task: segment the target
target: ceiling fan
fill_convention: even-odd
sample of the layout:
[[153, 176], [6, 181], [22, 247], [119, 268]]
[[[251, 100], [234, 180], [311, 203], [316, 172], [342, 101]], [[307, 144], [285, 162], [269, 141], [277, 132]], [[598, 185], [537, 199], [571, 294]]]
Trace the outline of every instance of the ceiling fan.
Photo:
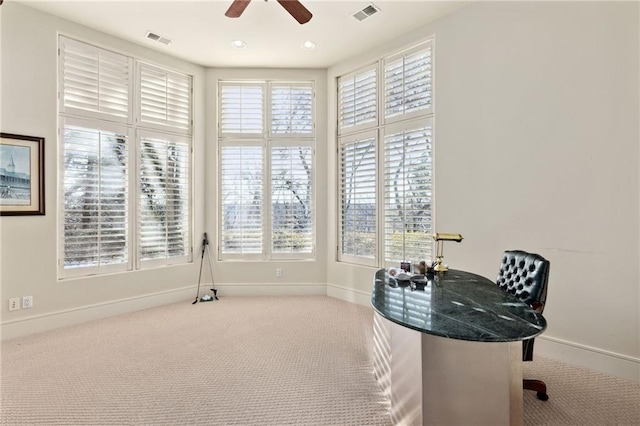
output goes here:
[[[307, 9], [297, 0], [277, 0], [280, 5], [295, 19], [301, 24], [307, 23], [312, 17], [311, 12]], [[248, 5], [251, 0], [234, 0], [231, 5], [225, 13], [225, 16], [232, 18], [240, 17]]]

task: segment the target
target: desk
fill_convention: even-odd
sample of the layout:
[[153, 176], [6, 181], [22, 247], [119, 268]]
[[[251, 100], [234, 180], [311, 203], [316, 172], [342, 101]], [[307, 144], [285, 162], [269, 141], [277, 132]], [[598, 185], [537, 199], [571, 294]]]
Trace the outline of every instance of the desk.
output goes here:
[[428, 280], [414, 281], [399, 281], [389, 276], [387, 270], [381, 269], [375, 273], [371, 302], [376, 313], [374, 317], [374, 358], [375, 374], [390, 400], [393, 424], [417, 425], [522, 424], [522, 340], [532, 338], [544, 331], [547, 323], [542, 316], [514, 297], [505, 293], [493, 282], [476, 274], [454, 270], [436, 274]]

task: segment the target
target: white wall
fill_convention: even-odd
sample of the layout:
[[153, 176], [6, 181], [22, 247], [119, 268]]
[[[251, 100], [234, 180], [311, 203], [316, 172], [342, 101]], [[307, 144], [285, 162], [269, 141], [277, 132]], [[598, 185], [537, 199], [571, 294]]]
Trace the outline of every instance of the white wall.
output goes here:
[[[45, 196], [46, 216], [0, 216], [0, 239], [1, 321], [3, 338], [46, 329], [66, 324], [177, 300], [185, 300], [195, 296], [199, 262], [179, 266], [77, 279], [57, 280], [57, 225], [59, 217], [56, 188], [58, 179], [57, 166], [57, 42], [58, 32], [74, 37], [194, 76], [194, 117], [196, 125], [194, 132], [194, 183], [195, 187], [194, 224], [195, 235], [202, 235], [204, 227], [204, 69], [155, 51], [138, 46], [12, 2], [5, 2], [2, 7], [1, 23], [2, 45], [1, 113], [0, 120], [2, 132], [45, 137]], [[8, 312], [8, 298], [30, 295], [34, 296], [34, 309]]]
[[[461, 232], [465, 238], [461, 244], [447, 244], [444, 258], [451, 267], [472, 271], [492, 279], [496, 276], [502, 250], [523, 249], [541, 254], [552, 262], [546, 313], [549, 327], [537, 344], [536, 351], [640, 381], [639, 226], [639, 72], [638, 3], [568, 2], [480, 2], [463, 8], [418, 31], [329, 70], [329, 105], [335, 104], [335, 77], [427, 36], [435, 35], [435, 212], [437, 232]], [[334, 249], [328, 251], [328, 293], [367, 303], [373, 269], [336, 263]], [[329, 247], [336, 247], [336, 174], [330, 175]], [[329, 108], [329, 135], [335, 135], [335, 111]], [[335, 152], [335, 137], [330, 138], [329, 152]], [[336, 158], [330, 157], [330, 169], [336, 170]]]

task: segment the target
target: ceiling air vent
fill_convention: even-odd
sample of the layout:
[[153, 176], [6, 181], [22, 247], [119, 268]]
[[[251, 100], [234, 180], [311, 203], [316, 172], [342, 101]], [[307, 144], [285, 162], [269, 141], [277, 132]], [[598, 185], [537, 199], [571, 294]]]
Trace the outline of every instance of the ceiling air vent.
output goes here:
[[146, 38], [168, 45], [173, 41], [169, 39], [156, 34], [150, 31], [147, 31], [146, 36]]
[[367, 18], [380, 11], [380, 8], [375, 5], [371, 3], [369, 5], [353, 14], [353, 17], [360, 21], [361, 21]]

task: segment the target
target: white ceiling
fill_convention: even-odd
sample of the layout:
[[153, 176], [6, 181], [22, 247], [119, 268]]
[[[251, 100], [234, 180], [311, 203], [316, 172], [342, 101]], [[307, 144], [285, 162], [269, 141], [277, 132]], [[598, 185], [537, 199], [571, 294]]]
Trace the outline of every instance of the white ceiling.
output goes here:
[[[114, 1], [96, 0], [8, 0], [18, 2], [121, 38], [203, 66], [212, 67], [274, 67], [297, 68], [326, 68], [404, 34], [457, 9], [465, 3], [453, 1], [428, 1], [376, 0], [372, 1], [381, 11], [360, 22], [351, 15], [367, 6], [371, 1], [300, 0], [313, 15], [311, 21], [303, 25], [294, 20], [277, 1], [252, 0], [240, 18], [228, 18], [223, 15], [233, 0], [171, 0], [167, 1], [149, 0]], [[148, 30], [174, 41], [168, 46], [144, 37]], [[317, 47], [311, 51], [303, 50], [300, 45], [307, 40], [315, 41]], [[248, 46], [243, 49], [231, 48], [231, 40], [244, 40]]]

